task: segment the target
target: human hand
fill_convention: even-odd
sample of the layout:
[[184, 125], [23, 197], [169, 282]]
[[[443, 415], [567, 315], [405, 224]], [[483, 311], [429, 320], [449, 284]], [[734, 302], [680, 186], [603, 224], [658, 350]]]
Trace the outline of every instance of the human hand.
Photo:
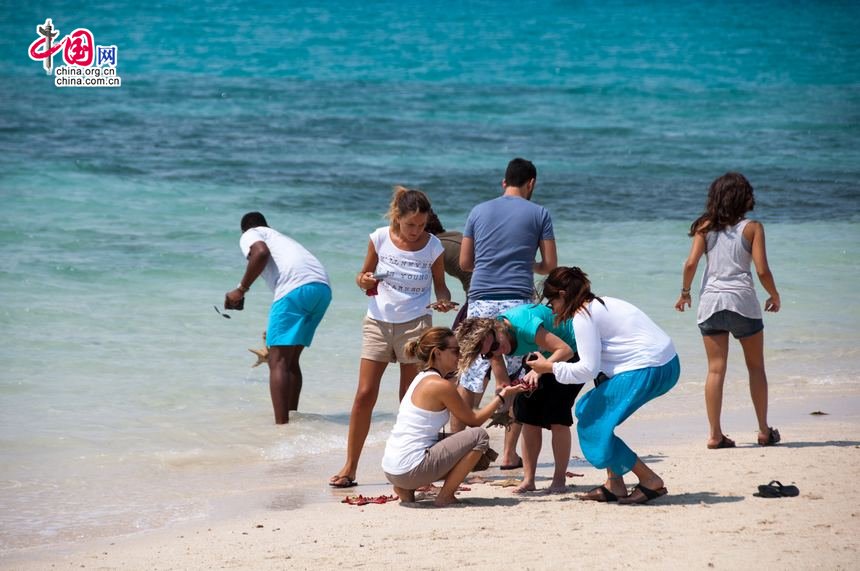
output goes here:
[[532, 369], [521, 378], [521, 385], [527, 386], [527, 390], [534, 390], [538, 388], [538, 384], [541, 374], [536, 371]]
[[443, 312], [447, 312], [451, 310], [456, 308], [459, 304], [450, 300], [439, 300], [435, 302], [430, 304], [425, 307], [438, 311]]
[[674, 307], [677, 311], [683, 312], [685, 307], [691, 307], [691, 297], [690, 293], [681, 293]]
[[778, 312], [781, 306], [780, 296], [778, 294], [768, 298], [765, 302], [764, 307], [765, 311], [772, 312]]
[[546, 373], [552, 373], [552, 367], [553, 363], [550, 361], [539, 352], [532, 352], [526, 358], [526, 363], [531, 367], [532, 371], [537, 373], [539, 375]]
[[374, 279], [372, 272], [362, 272], [364, 273], [359, 273], [356, 280], [359, 287], [365, 291], [373, 288], [377, 286], [380, 280]]
[[244, 298], [244, 293], [237, 288], [230, 291], [225, 294], [224, 307], [225, 310], [234, 309], [242, 309], [243, 304], [242, 302]]
[[512, 403], [512, 399], [515, 395], [531, 390], [524, 382], [519, 384], [514, 384], [503, 387], [499, 392], [500, 395], [504, 400], [506, 404], [505, 409], [509, 408], [509, 403]]

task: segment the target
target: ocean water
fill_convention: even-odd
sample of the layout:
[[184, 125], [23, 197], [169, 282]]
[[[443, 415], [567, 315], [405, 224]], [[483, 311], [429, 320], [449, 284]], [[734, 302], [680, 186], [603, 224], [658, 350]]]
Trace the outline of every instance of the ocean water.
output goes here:
[[[290, 3], [213, 2], [204, 6], [124, 2], [107, 8], [70, 2], [4, 3], [0, 23], [0, 247], [0, 329], [0, 550], [143, 530], [209, 514], [240, 492], [311, 484], [323, 489], [328, 475], [312, 468], [341, 461], [356, 375], [365, 298], [351, 280], [362, 262], [368, 232], [381, 225], [395, 183], [424, 189], [447, 228], [460, 229], [472, 205], [497, 195], [506, 162], [517, 155], [534, 160], [539, 172], [535, 200], [552, 211], [561, 264], [577, 264], [590, 273], [596, 291], [636, 302], [673, 336], [683, 363], [681, 384], [653, 408], [657, 415], [700, 405], [705, 363], [693, 313], [674, 312], [690, 222], [700, 213], [709, 181], [729, 169], [744, 172], [756, 188], [756, 217], [765, 223], [769, 257], [784, 304], [780, 314], [766, 316], [766, 351], [773, 398], [860, 392], [860, 312], [855, 296], [860, 277], [860, 45], [856, 33], [860, 12], [857, 3], [728, 3], [540, 2], [520, 5], [444, 2]], [[223, 320], [214, 310], [245, 268], [238, 246], [240, 216], [251, 209], [263, 211], [272, 226], [299, 239], [325, 263], [333, 280], [334, 302], [302, 361], [306, 381], [299, 412], [288, 427], [273, 426], [266, 367], [251, 368], [272, 297], [262, 282], [255, 284], [243, 311]], [[58, 88], [26, 51], [46, 17], [63, 33], [89, 27], [97, 43], [116, 45], [121, 88]], [[397, 410], [394, 372], [385, 377], [368, 445], [383, 443]], [[729, 385], [744, 399], [744, 370], [736, 345], [730, 358]], [[376, 467], [362, 464], [360, 473], [379, 480]], [[464, 300], [458, 284], [448, 281], [456, 300]]]

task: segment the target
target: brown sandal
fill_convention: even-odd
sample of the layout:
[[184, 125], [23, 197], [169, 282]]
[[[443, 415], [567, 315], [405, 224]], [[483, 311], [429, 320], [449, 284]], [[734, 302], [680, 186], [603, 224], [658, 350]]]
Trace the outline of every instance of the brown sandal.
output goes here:
[[758, 446], [772, 446], [780, 442], [781, 438], [778, 430], [770, 426], [768, 429], [769, 430], [768, 437], [764, 439], [760, 437], [758, 439]]
[[736, 443], [725, 435], [721, 435], [721, 440], [716, 444], [708, 444], [707, 447], [709, 449], [715, 449], [732, 448], [736, 447]]

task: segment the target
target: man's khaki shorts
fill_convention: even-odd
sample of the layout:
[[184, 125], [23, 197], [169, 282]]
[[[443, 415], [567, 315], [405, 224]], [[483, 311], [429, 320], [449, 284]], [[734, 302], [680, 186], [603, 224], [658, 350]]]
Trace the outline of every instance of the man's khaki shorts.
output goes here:
[[381, 321], [365, 316], [362, 326], [362, 343], [361, 358], [381, 362], [393, 363], [397, 362], [406, 364], [419, 362], [415, 357], [407, 357], [404, 350], [406, 343], [412, 340], [417, 340], [424, 331], [432, 326], [432, 319], [429, 314], [403, 323], [390, 323]]

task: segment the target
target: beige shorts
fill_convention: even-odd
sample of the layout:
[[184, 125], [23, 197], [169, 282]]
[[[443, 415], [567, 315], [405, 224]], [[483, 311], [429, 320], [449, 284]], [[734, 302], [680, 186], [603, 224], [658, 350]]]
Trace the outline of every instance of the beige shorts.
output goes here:
[[419, 362], [417, 358], [405, 356], [404, 346], [407, 342], [418, 339], [423, 332], [432, 326], [432, 319], [429, 314], [403, 323], [390, 323], [373, 319], [366, 315], [362, 325], [362, 343], [361, 358], [381, 362], [393, 363], [397, 362], [406, 364]]

